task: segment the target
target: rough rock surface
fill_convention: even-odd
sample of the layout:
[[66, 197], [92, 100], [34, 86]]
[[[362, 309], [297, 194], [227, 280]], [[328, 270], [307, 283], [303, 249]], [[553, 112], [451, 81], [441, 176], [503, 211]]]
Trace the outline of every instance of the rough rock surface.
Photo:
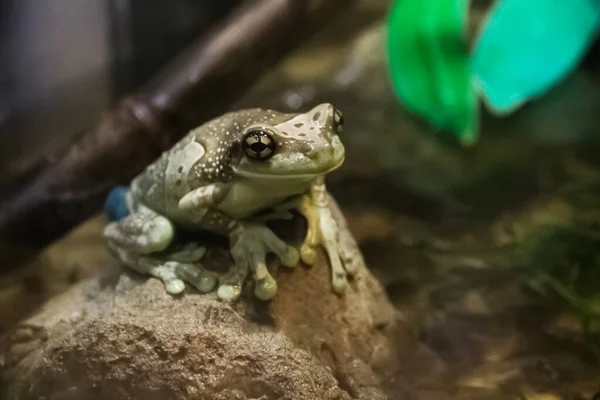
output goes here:
[[[273, 301], [267, 303], [254, 299], [250, 293], [234, 304], [218, 301], [215, 295], [202, 295], [188, 289], [180, 298], [168, 295], [159, 281], [124, 271], [115, 263], [108, 260], [104, 274], [80, 284], [46, 304], [40, 312], [24, 322], [1, 340], [1, 359], [0, 398], [17, 399], [219, 399], [227, 400], [246, 399], [364, 399], [369, 400], [414, 398], [407, 381], [418, 382], [420, 364], [430, 373], [436, 359], [418, 346], [404, 326], [398, 313], [389, 302], [382, 288], [365, 267], [359, 254], [355, 261], [362, 264], [359, 273], [344, 296], [338, 298], [330, 289], [329, 267], [322, 254], [313, 268], [298, 267], [294, 270], [282, 270], [277, 273], [279, 290]], [[355, 245], [336, 206], [335, 211], [342, 228], [342, 239], [349, 245]], [[413, 360], [409, 371], [403, 371], [400, 360]]]

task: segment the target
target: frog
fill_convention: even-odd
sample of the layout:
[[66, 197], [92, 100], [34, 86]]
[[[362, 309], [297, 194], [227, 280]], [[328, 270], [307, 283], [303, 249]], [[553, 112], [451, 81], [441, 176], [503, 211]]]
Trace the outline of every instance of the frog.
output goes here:
[[[234, 300], [240, 296], [244, 282], [250, 274], [254, 280], [254, 295], [262, 300], [270, 300], [277, 292], [277, 283], [267, 268], [266, 254], [273, 253], [284, 267], [294, 268], [301, 261], [307, 265], [316, 263], [318, 247], [324, 248], [329, 263], [332, 289], [337, 294], [343, 294], [356, 270], [351, 262], [352, 254], [340, 246], [338, 225], [329, 206], [330, 199], [325, 182], [326, 175], [338, 169], [345, 160], [345, 148], [341, 140], [344, 124], [343, 113], [330, 103], [322, 103], [303, 113], [287, 113], [264, 108], [251, 108], [228, 112], [192, 130], [133, 179], [129, 186], [121, 187], [121, 212], [108, 223], [103, 232], [108, 247], [119, 261], [136, 271], [162, 280], [167, 292], [176, 296], [184, 291], [186, 283], [204, 293], [215, 290], [219, 299]], [[207, 246], [192, 243], [177, 251], [167, 253], [179, 230], [190, 232], [206, 232], [226, 237], [232, 262], [227, 272], [215, 273], [201, 266]], [[307, 223], [307, 232], [303, 243], [297, 248], [285, 242], [272, 231], [266, 222], [278, 218], [288, 219], [294, 209], [303, 215]]]

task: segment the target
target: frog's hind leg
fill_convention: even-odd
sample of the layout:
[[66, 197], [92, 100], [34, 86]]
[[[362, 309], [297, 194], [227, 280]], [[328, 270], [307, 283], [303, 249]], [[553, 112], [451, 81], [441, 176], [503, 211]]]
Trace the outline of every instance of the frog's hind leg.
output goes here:
[[180, 293], [184, 288], [183, 282], [175, 276], [171, 268], [159, 268], [158, 262], [150, 262], [151, 258], [144, 256], [165, 250], [170, 244], [174, 235], [174, 228], [168, 219], [145, 207], [141, 206], [135, 212], [117, 221], [109, 223], [103, 231], [103, 235], [107, 240], [108, 247], [122, 263], [140, 273], [154, 276], [162, 280], [170, 293]]
[[236, 300], [241, 294], [243, 284], [249, 273], [249, 264], [245, 261], [231, 264], [228, 272], [219, 277], [219, 286], [217, 292], [218, 297], [223, 300]]
[[183, 262], [171, 260], [166, 261], [149, 257], [141, 257], [139, 263], [150, 275], [163, 281], [167, 292], [174, 295], [181, 293], [185, 287], [185, 282], [190, 284], [202, 293], [207, 293], [213, 290], [217, 282], [217, 275], [206, 270], [201, 266], [199, 262]]
[[[203, 268], [199, 261], [203, 258], [206, 248], [195, 245], [188, 245], [176, 252], [164, 253], [173, 241], [174, 233], [174, 227], [168, 219], [141, 204], [134, 206], [129, 201], [128, 209], [135, 209], [134, 213], [128, 214], [121, 211], [122, 218], [108, 224], [104, 230], [104, 236], [107, 240], [108, 247], [123, 264], [139, 273], [149, 275], [159, 279], [164, 283], [166, 291], [171, 294], [180, 294], [185, 288], [184, 281], [189, 283], [201, 292], [205, 293], [213, 290], [217, 280], [215, 274], [210, 272]], [[119, 194], [118, 201], [130, 200], [126, 195]]]
[[184, 282], [176, 275], [174, 266], [156, 258], [133, 252], [110, 241], [107, 245], [121, 262], [128, 267], [144, 275], [149, 275], [159, 279], [164, 283], [166, 291], [171, 294], [179, 294], [184, 290], [185, 286]]
[[121, 262], [130, 268], [142, 274], [149, 275], [161, 280], [165, 286], [165, 290], [169, 293], [175, 295], [181, 293], [185, 288], [185, 282], [190, 284], [202, 293], [207, 293], [213, 290], [217, 281], [217, 277], [215, 273], [206, 270], [200, 263], [206, 251], [206, 248], [194, 246], [175, 253], [163, 255], [145, 255], [133, 252], [115, 244], [114, 242], [109, 241], [109, 246]]
[[173, 239], [174, 233], [174, 228], [171, 222], [163, 216], [143, 206], [139, 206], [136, 212], [118, 221], [109, 223], [105, 228], [103, 234], [106, 239], [118, 246], [139, 254], [148, 254], [163, 251], [168, 247]]

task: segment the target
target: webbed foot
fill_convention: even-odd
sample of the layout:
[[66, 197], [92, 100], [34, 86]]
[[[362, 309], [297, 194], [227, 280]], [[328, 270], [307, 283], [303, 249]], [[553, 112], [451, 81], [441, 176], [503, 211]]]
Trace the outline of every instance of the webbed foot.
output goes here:
[[266, 265], [266, 255], [271, 252], [279, 258], [284, 266], [293, 267], [299, 263], [299, 255], [297, 250], [279, 238], [266, 226], [253, 223], [245, 223], [239, 227], [237, 231], [233, 233], [230, 239], [232, 241], [231, 252], [234, 264], [229, 272], [222, 279], [222, 283], [217, 292], [218, 296], [223, 299], [236, 299], [241, 293], [241, 284], [249, 272], [253, 273], [255, 284], [254, 294], [261, 300], [268, 300], [274, 296], [277, 290], [276, 282], [269, 272]]
[[308, 221], [308, 230], [306, 238], [300, 249], [300, 257], [305, 264], [312, 265], [316, 260], [317, 248], [321, 245], [324, 247], [328, 256], [331, 268], [332, 285], [335, 292], [341, 294], [345, 291], [348, 285], [348, 276], [354, 276], [357, 272], [356, 263], [352, 262], [353, 255], [349, 253], [346, 246], [340, 246], [339, 227], [326, 202], [316, 202], [312, 200], [310, 196], [305, 196], [299, 209]]
[[165, 290], [172, 295], [180, 294], [185, 288], [185, 282], [191, 285], [199, 291], [205, 293], [211, 292], [215, 288], [218, 275], [203, 268], [200, 263], [206, 251], [205, 247], [200, 247], [193, 245], [188, 245], [181, 251], [167, 255], [144, 255], [130, 251], [109, 241], [109, 246], [116, 255], [119, 260], [127, 266], [141, 273], [150, 275], [162, 281], [165, 286]]

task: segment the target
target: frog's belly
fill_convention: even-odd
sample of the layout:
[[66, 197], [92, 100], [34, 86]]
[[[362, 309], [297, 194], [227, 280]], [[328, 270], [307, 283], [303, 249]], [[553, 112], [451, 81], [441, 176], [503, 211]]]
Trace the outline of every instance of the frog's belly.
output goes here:
[[219, 205], [217, 209], [230, 217], [238, 220], [247, 218], [266, 208], [272, 207], [287, 198], [292, 196], [301, 194], [307, 191], [314, 179], [306, 180], [282, 181], [275, 180], [258, 184], [252, 181], [243, 181], [234, 183], [223, 200]]

